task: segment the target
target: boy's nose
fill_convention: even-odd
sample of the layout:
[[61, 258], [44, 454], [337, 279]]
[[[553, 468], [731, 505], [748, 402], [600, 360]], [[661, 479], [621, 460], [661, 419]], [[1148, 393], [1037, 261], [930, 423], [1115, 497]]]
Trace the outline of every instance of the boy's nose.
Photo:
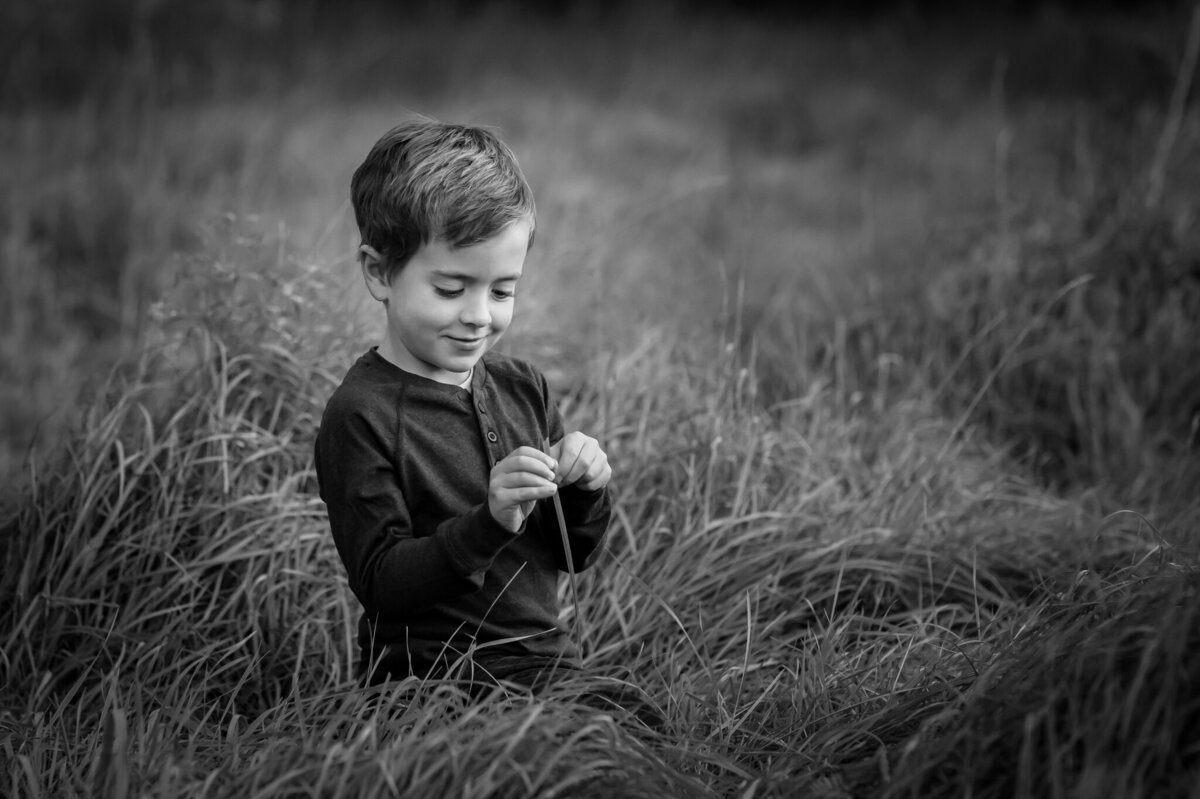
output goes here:
[[491, 316], [486, 298], [473, 299], [464, 306], [461, 314], [460, 319], [464, 324], [475, 327], [481, 327], [490, 324], [491, 320]]

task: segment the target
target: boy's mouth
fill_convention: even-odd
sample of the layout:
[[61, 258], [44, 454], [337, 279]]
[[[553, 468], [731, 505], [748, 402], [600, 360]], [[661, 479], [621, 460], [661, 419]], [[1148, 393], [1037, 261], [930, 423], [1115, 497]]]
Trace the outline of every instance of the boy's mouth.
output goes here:
[[473, 347], [485, 341], [487, 337], [477, 337], [473, 338], [452, 336], [448, 336], [449, 339], [459, 345], [465, 347]]

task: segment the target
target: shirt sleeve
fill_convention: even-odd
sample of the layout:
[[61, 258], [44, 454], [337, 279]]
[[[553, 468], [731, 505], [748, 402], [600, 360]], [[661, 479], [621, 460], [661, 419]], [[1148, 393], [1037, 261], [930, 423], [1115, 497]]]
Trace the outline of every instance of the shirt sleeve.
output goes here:
[[326, 504], [335, 545], [347, 571], [350, 587], [369, 614], [404, 618], [433, 605], [478, 590], [495, 556], [522, 531], [509, 532], [494, 521], [485, 503], [440, 523], [430, 535], [415, 536], [409, 508], [401, 491], [392, 456], [393, 420], [368, 408], [355, 408], [331, 402], [318, 433], [315, 453], [320, 495]]
[[[572, 565], [576, 572], [586, 569], [596, 560], [606, 536], [611, 514], [611, 502], [608, 487], [589, 492], [572, 485], [562, 487], [558, 492], [567, 529]], [[541, 501], [538, 516], [542, 534], [547, 545], [554, 554], [557, 567], [563, 571], [567, 571], [567, 561], [552, 499]], [[565, 435], [565, 428], [557, 405], [550, 395], [547, 383], [542, 376], [541, 383], [549, 425], [549, 441], [554, 444]]]

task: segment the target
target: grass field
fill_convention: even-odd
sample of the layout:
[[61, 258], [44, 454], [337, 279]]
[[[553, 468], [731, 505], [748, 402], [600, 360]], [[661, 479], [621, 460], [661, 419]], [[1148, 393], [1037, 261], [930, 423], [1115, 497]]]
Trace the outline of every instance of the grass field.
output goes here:
[[[657, 10], [521, 15], [510, 6], [425, 16], [418, 24], [268, 3], [96, 3], [2, 12], [10, 64], [0, 78], [0, 321], [3, 387], [0, 625], [0, 791], [5, 796], [355, 796], [1195, 797], [1200, 774], [1200, 581], [1197, 572], [1200, 399], [1200, 127], [1189, 91], [1190, 9], [1162, 7], [1156, 16], [1075, 18], [1051, 11], [1021, 19], [751, 19]], [[563, 588], [564, 623], [582, 619], [587, 667], [642, 687], [667, 721], [661, 730], [586, 709], [565, 690], [537, 699], [498, 695], [473, 704], [451, 683], [407, 681], [366, 693], [352, 680], [356, 613], [315, 490], [310, 448], [325, 399], [380, 325], [351, 260], [357, 238], [346, 200], [350, 173], [380, 133], [409, 112], [494, 126], [517, 152], [539, 198], [539, 227], [513, 329], [502, 346], [546, 371], [571, 424], [602, 439], [614, 465], [615, 516], [604, 556], [582, 577], [577, 608]]]

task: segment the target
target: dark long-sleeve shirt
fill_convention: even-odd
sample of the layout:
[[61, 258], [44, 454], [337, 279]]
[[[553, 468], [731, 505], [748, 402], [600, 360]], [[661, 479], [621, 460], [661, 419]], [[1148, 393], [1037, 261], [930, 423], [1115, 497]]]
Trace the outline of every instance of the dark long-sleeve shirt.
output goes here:
[[[476, 364], [470, 391], [409, 373], [388, 362], [373, 349], [357, 359], [327, 405], [316, 442], [316, 466], [321, 496], [327, 506], [332, 533], [352, 589], [363, 607], [358, 640], [365, 659], [382, 658], [392, 675], [429, 673], [457, 659], [473, 643], [492, 656], [537, 656], [574, 661], [579, 653], [558, 622], [557, 577], [567, 564], [554, 511], [548, 500], [537, 503], [519, 532], [508, 531], [493, 520], [486, 504], [491, 467], [521, 445], [541, 448], [545, 439], [556, 441], [564, 435], [563, 424], [541, 373], [519, 360], [490, 352]], [[609, 493], [559, 487], [575, 570], [586, 568], [605, 535], [610, 513]]]

